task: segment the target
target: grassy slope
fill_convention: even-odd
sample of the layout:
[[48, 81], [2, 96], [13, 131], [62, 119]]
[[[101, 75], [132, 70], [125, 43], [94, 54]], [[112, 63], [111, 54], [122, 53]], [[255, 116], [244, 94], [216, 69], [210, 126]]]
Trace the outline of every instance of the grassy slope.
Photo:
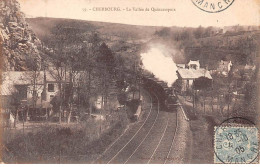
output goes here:
[[26, 20], [30, 26], [39, 38], [42, 40], [46, 38], [50, 37], [51, 30], [57, 25], [61, 24], [62, 25], [67, 26], [78, 29], [83, 29], [87, 31], [94, 31], [98, 32], [102, 35], [111, 36], [116, 36], [123, 39], [125, 38], [130, 39], [128, 38], [137, 39], [146, 38], [150, 36], [157, 30], [161, 28], [162, 27], [142, 26], [130, 25], [114, 23], [97, 22], [91, 21], [76, 20], [70, 19], [48, 18], [28, 18]]

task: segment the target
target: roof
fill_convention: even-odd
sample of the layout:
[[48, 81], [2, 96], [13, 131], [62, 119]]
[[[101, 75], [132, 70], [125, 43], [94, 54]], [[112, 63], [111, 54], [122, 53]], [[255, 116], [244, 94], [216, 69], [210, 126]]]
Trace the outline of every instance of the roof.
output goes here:
[[197, 78], [205, 76], [206, 77], [210, 79], [212, 79], [212, 78], [208, 70], [204, 69], [178, 69], [177, 71], [182, 79], [197, 79]]
[[195, 61], [190, 60], [188, 64], [199, 64], [199, 60]]
[[1, 88], [0, 95], [5, 96], [10, 95], [15, 92], [18, 90], [13, 86], [15, 85], [9, 85], [7, 84], [3, 85], [2, 83]]
[[33, 73], [32, 72], [24, 71], [9, 71], [7, 72], [3, 72], [2, 75], [2, 79], [1, 90], [0, 94], [3, 95], [10, 95], [15, 92], [17, 91], [14, 85], [27, 85], [31, 84], [32, 80], [30, 79]]

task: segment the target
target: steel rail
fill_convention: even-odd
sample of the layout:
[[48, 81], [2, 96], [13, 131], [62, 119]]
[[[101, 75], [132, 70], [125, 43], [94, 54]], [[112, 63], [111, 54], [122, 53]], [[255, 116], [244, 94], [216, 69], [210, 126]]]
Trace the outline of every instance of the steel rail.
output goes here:
[[178, 128], [178, 110], [176, 113], [176, 126], [173, 138], [171, 144], [170, 148], [167, 155], [165, 160], [164, 163], [165, 165], [166, 163], [166, 162], [169, 158], [169, 156], [172, 150], [174, 142]]
[[167, 119], [167, 124], [166, 125], [163, 133], [157, 145], [150, 158], [147, 163], [149, 164], [153, 157], [159, 147], [159, 145], [160, 145], [162, 140], [165, 135], [166, 131], [168, 127], [169, 121], [169, 113]]
[[159, 101], [158, 97], [154, 94], [157, 99], [158, 103], [158, 110], [156, 111], [158, 111], [155, 119], [151, 127], [148, 132], [144, 138], [134, 151], [130, 156], [125, 162], [124, 164], [126, 164], [128, 161], [135, 153], [138, 149], [148, 136], [153, 128], [157, 120], [160, 110], [159, 105]]
[[[108, 150], [114, 146], [116, 142], [120, 140], [125, 133], [126, 135], [127, 130], [125, 130], [111, 145], [100, 155], [95, 159], [97, 160], [95, 160], [90, 164], [93, 164], [105, 154]], [[135, 134], [138, 133], [138, 132], [146, 122], [148, 117], [150, 116], [152, 109], [152, 98], [150, 94], [148, 93], [147, 93], [150, 99], [151, 103], [151, 105], [149, 113], [144, 122], [142, 125]]]
[[[135, 134], [134, 134], [128, 142], [115, 154], [107, 163], [108, 164], [115, 159], [126, 146], [130, 143], [142, 128], [144, 126], [148, 119], [151, 113], [153, 106], [152, 99], [153, 98], [149, 95], [151, 99], [151, 106], [149, 114], [145, 120], [145, 121]], [[157, 119], [158, 115], [158, 112], [156, 118], [154, 121], [154, 123]], [[159, 98], [156, 96], [155, 94], [156, 98]]]

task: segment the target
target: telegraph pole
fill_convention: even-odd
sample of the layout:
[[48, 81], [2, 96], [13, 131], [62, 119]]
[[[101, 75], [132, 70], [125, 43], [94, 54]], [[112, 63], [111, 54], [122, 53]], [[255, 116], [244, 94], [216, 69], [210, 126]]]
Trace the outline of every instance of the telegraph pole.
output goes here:
[[193, 114], [195, 111], [195, 91], [193, 87], [192, 91], [193, 90], [192, 92], [193, 96]]

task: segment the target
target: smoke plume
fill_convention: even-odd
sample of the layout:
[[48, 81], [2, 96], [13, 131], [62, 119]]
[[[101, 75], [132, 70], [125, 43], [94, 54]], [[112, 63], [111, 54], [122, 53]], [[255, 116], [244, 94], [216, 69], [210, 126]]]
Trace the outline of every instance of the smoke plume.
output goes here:
[[159, 79], [166, 82], [169, 87], [176, 81], [177, 77], [176, 73], [177, 69], [176, 65], [173, 60], [172, 57], [173, 56], [169, 54], [165, 48], [163, 49], [159, 47], [151, 47], [146, 53], [142, 53], [141, 56], [144, 68], [152, 73]]

